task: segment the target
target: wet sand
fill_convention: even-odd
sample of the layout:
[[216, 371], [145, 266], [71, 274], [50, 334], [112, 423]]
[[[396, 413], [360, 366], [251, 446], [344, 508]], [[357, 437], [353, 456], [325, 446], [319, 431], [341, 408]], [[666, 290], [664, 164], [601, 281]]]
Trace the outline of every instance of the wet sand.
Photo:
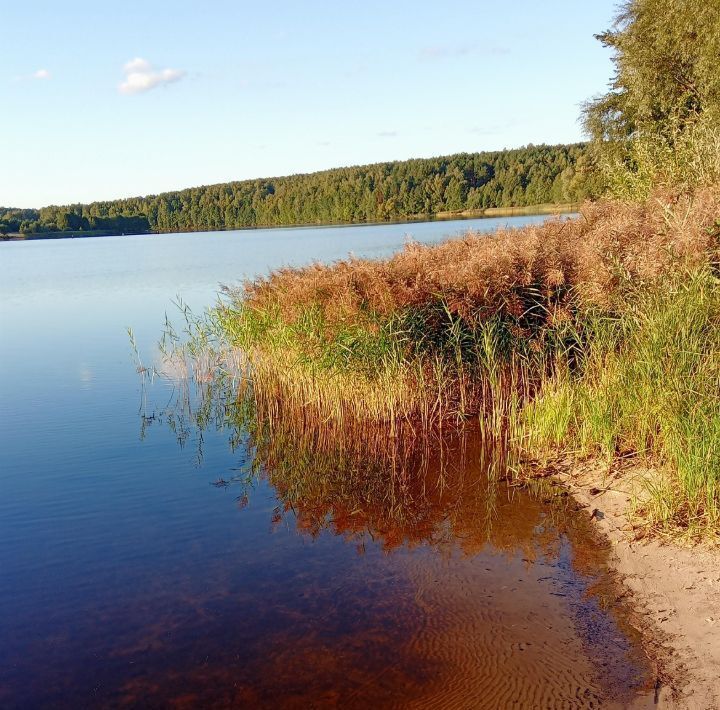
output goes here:
[[644, 635], [647, 648], [658, 664], [658, 707], [706, 710], [720, 707], [720, 549], [706, 545], [684, 546], [679, 542], [644, 537], [641, 528], [634, 528], [629, 514], [632, 495], [647, 472], [637, 467], [610, 474], [596, 464], [575, 464], [566, 461], [555, 476], [588, 511], [598, 528], [610, 541], [612, 548], [610, 563], [619, 575], [626, 594], [625, 601], [630, 600], [636, 611], [635, 623]]

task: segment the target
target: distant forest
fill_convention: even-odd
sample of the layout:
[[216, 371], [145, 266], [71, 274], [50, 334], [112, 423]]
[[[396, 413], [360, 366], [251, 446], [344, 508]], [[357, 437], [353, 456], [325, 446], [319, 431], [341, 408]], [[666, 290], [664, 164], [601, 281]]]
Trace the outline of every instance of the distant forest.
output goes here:
[[123, 233], [212, 230], [264, 226], [385, 221], [497, 207], [522, 207], [545, 203], [565, 203], [577, 201], [588, 195], [590, 182], [586, 144], [578, 143], [567, 145], [531, 145], [518, 149], [372, 164], [276, 178], [249, 180], [193, 188], [150, 196], [36, 209], [0, 208], [0, 234], [19, 232], [27, 234], [99, 230], [108, 233]]

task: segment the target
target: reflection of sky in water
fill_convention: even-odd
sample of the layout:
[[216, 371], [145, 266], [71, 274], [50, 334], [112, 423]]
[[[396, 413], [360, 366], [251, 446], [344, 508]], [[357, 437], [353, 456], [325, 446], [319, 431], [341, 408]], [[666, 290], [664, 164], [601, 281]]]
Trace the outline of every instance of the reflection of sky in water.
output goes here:
[[[151, 361], [167, 313], [176, 324], [181, 320], [171, 301], [177, 294], [196, 311], [213, 304], [219, 283], [231, 284], [282, 265], [357, 256], [384, 256], [401, 247], [407, 234], [427, 243], [461, 231], [541, 220], [523, 217], [487, 220], [106, 238], [0, 244], [0, 435], [3, 457], [0, 469], [0, 670], [0, 703], [2, 707], [2, 672], [17, 672], [16, 682], [41, 687], [46, 673], [56, 680], [63, 677], [90, 693], [88, 670], [137, 678], [142, 664], [129, 671], [124, 654], [148, 663], [161, 663], [153, 652], [177, 654], [178, 667], [200, 667], [202, 659], [191, 655], [206, 643], [217, 653], [243, 632], [238, 607], [246, 617], [255, 612], [240, 605], [272, 592], [284, 606], [298, 596], [285, 583], [305, 584], [308, 578], [327, 590], [344, 578], [362, 580], [384, 569], [380, 551], [348, 556], [335, 536], [322, 536], [314, 542], [287, 529], [268, 536], [268, 523], [278, 502], [274, 490], [265, 483], [255, 488], [249, 507], [240, 514], [232, 490], [215, 489], [210, 483], [231, 474], [243, 452], [229, 453], [226, 434], [209, 430], [203, 436], [202, 468], [191, 453], [199, 438], [195, 431], [182, 450], [168, 429], [156, 430], [140, 441], [138, 411], [143, 399], [126, 329], [132, 327], [143, 359]], [[388, 580], [399, 574], [395, 591], [407, 604], [413, 589], [399, 570], [387, 568]], [[170, 383], [157, 382], [152, 395], [161, 407], [173, 395]], [[294, 610], [285, 618], [268, 616], [268, 628], [290, 623]], [[337, 598], [351, 604], [355, 591], [339, 586]], [[173, 638], [189, 644], [186, 658]], [[333, 611], [342, 626], [343, 609]], [[322, 604], [311, 612], [322, 617]]]

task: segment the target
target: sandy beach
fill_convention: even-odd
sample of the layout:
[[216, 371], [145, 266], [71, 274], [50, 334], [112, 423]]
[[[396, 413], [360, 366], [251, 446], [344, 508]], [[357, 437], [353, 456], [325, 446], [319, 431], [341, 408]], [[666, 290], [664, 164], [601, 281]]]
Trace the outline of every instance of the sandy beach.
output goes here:
[[612, 563], [637, 612], [637, 624], [647, 641], [647, 652], [656, 664], [658, 674], [657, 707], [705, 710], [720, 707], [720, 548], [709, 544], [688, 544], [646, 535], [646, 529], [632, 522], [631, 508], [633, 497], [647, 472], [637, 466], [609, 472], [596, 464], [576, 464], [565, 462], [554, 477], [568, 488], [577, 501], [588, 510], [600, 530], [612, 543]]

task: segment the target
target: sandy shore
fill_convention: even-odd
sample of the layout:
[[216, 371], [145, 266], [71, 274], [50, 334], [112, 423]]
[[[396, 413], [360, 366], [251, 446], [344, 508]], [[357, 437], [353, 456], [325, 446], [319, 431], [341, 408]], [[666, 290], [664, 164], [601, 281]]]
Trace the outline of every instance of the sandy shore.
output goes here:
[[589, 512], [612, 544], [614, 566], [637, 611], [637, 623], [648, 643], [648, 654], [656, 661], [658, 677], [657, 707], [706, 710], [720, 707], [720, 549], [697, 545], [691, 548], [655, 539], [641, 539], [642, 531], [633, 527], [629, 518], [631, 493], [646, 472], [636, 467], [609, 474], [596, 465], [568, 463], [558, 469], [557, 478]]

